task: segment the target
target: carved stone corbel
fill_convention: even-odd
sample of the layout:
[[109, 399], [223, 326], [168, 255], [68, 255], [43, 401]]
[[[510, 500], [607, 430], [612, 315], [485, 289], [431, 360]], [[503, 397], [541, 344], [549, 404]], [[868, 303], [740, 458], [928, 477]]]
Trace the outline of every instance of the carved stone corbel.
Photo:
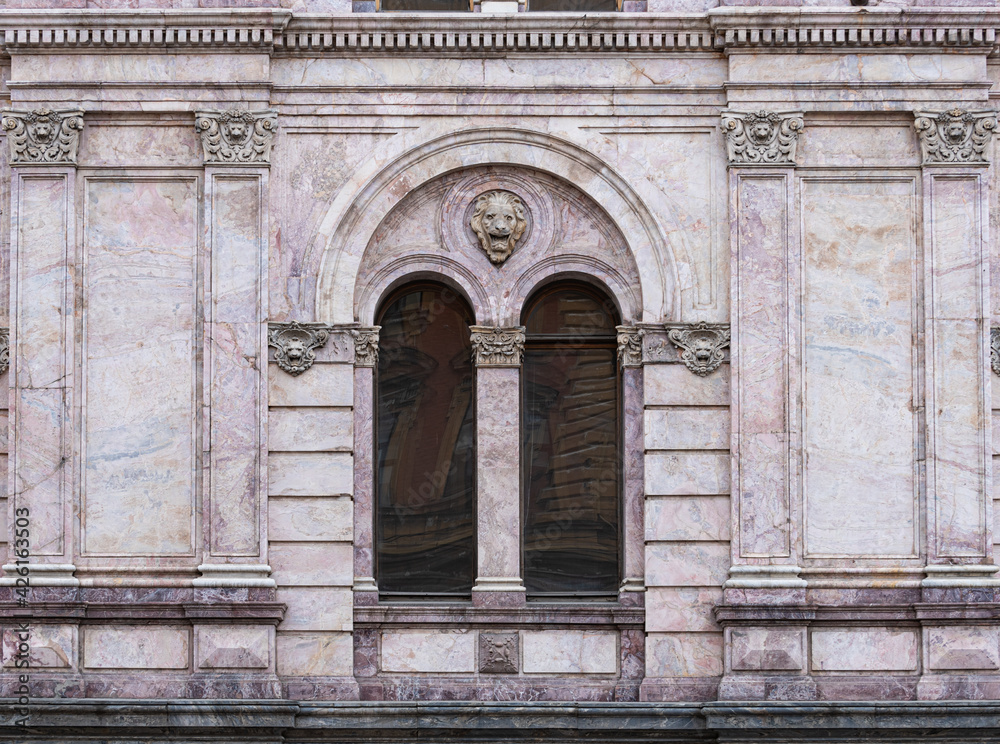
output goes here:
[[244, 109], [232, 109], [224, 111], [198, 111], [195, 115], [195, 127], [201, 138], [205, 164], [268, 164], [274, 134], [277, 128], [277, 114], [274, 110], [260, 111], [251, 111]]
[[9, 328], [0, 328], [0, 374], [7, 372], [9, 368], [10, 357], [9, 340]]
[[802, 112], [772, 112], [761, 110], [754, 112], [727, 111], [722, 113], [722, 127], [727, 139], [727, 152], [730, 165], [795, 165], [796, 148], [798, 137], [805, 127]]
[[997, 117], [994, 111], [972, 111], [957, 108], [941, 112], [915, 112], [915, 127], [919, 138], [924, 165], [939, 164], [988, 163], [988, 148], [993, 133], [997, 126]]
[[324, 346], [329, 336], [329, 327], [324, 323], [301, 323], [293, 321], [288, 323], [270, 323], [268, 329], [268, 344], [275, 349], [275, 361], [282, 370], [292, 375], [296, 376], [309, 369], [315, 360], [315, 349]]
[[378, 363], [379, 343], [379, 335], [381, 326], [373, 326], [351, 329], [350, 333], [354, 340], [355, 358], [354, 363], [356, 367], [376, 367]]
[[1000, 327], [992, 327], [990, 330], [990, 356], [991, 368], [994, 374], [1000, 376]]
[[730, 344], [730, 330], [727, 324], [712, 324], [702, 321], [694, 324], [666, 324], [668, 339], [681, 350], [680, 358], [687, 368], [696, 375], [705, 376], [717, 369], [725, 359], [724, 349]]
[[0, 124], [6, 132], [9, 149], [9, 160], [11, 164], [76, 164], [80, 135], [84, 127], [83, 110], [77, 109], [56, 111], [38, 109], [26, 112], [4, 110]]
[[477, 326], [470, 326], [474, 362], [477, 367], [520, 367], [522, 363], [525, 339], [525, 328], [520, 326], [508, 328]]
[[641, 367], [643, 360], [643, 338], [645, 334], [645, 330], [632, 326], [616, 326], [618, 350], [618, 360], [621, 367]]

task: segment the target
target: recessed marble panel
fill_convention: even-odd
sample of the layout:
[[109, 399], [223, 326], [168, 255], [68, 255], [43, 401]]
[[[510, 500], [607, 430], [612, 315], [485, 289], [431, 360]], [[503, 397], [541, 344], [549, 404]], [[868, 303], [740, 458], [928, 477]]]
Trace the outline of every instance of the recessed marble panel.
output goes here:
[[618, 651], [618, 633], [601, 631], [547, 630], [543, 631], [526, 631], [522, 632], [523, 658], [522, 670], [526, 674], [613, 674], [617, 671]]
[[84, 628], [83, 655], [83, 667], [93, 669], [185, 669], [189, 667], [190, 644], [190, 633], [188, 629], [151, 626], [88, 626]]
[[[77, 667], [77, 626], [30, 622], [27, 642], [29, 651], [24, 656], [22, 646], [25, 641], [18, 637], [24, 634], [16, 626], [4, 628], [2, 644], [3, 668], [38, 669], [68, 669]], [[28, 663], [28, 667], [18, 666], [18, 662], [23, 663], [26, 659]]]
[[279, 632], [277, 636], [277, 671], [280, 676], [348, 676], [352, 674], [354, 648], [351, 634], [331, 632], [301, 632], [289, 633]]
[[381, 669], [385, 672], [449, 672], [454, 673], [475, 671], [475, 651], [477, 634], [470, 629], [443, 631], [415, 631], [383, 632], [381, 640]]
[[976, 670], [993, 670], [1000, 669], [1000, 646], [998, 646], [998, 629], [994, 626], [973, 626], [969, 627], [947, 626], [926, 629], [927, 638], [926, 642], [929, 669], [941, 671]]
[[814, 630], [811, 635], [812, 662], [810, 667], [814, 671], [916, 671], [918, 660], [918, 641], [916, 631], [908, 629], [863, 629], [859, 630]]
[[915, 553], [916, 521], [913, 288], [915, 280], [914, 183], [909, 179], [857, 181], [806, 180], [802, 185], [803, 242], [804, 422], [804, 489], [807, 552], [814, 555], [854, 555], [905, 556]]
[[737, 671], [798, 671], [803, 669], [805, 664], [805, 631], [801, 629], [784, 630], [778, 629], [733, 627], [730, 631], [731, 659], [732, 668]]
[[87, 405], [83, 433], [83, 541], [87, 554], [183, 555], [193, 551], [195, 382], [194, 372], [197, 234], [197, 182], [193, 179], [94, 179], [87, 179], [84, 281], [84, 393]]

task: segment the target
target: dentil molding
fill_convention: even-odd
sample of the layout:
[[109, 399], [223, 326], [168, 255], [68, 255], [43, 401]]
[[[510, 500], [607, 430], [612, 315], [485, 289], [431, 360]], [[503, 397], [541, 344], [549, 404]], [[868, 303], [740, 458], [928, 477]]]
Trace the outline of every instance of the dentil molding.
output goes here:
[[731, 333], [728, 324], [712, 324], [702, 321], [691, 324], [665, 324], [669, 340], [681, 350], [680, 359], [690, 371], [699, 376], [706, 376], [718, 368], [724, 360], [724, 349], [729, 346]]
[[729, 165], [795, 165], [796, 148], [798, 137], [804, 127], [802, 112], [772, 112], [761, 110], [754, 112], [725, 111], [722, 115], [722, 128], [726, 135]]
[[645, 334], [645, 330], [632, 326], [616, 326], [618, 351], [618, 360], [621, 367], [641, 367], [643, 362], [643, 338]]
[[273, 137], [277, 127], [277, 114], [274, 110], [252, 111], [244, 109], [230, 109], [225, 111], [198, 111], [195, 115], [195, 129], [200, 134], [205, 164], [269, 164]]
[[53, 111], [46, 109], [39, 109], [26, 112], [4, 110], [0, 124], [5, 131], [9, 147], [10, 164], [76, 164], [80, 135], [84, 127], [83, 111], [79, 109]]
[[995, 111], [972, 111], [956, 108], [941, 112], [915, 111], [915, 124], [920, 144], [924, 164], [988, 163], [988, 146], [998, 122]]
[[288, 323], [270, 323], [268, 327], [268, 345], [275, 349], [275, 361], [282, 370], [294, 376], [301, 374], [310, 368], [315, 360], [315, 349], [324, 346], [329, 336], [329, 327], [321, 323], [301, 323], [293, 321]]
[[355, 359], [354, 363], [356, 367], [369, 367], [374, 368], [378, 362], [378, 350], [380, 326], [354, 328], [349, 331], [354, 341]]
[[521, 326], [507, 328], [480, 326], [470, 326], [474, 362], [477, 367], [520, 367], [523, 357], [525, 338], [525, 328]]

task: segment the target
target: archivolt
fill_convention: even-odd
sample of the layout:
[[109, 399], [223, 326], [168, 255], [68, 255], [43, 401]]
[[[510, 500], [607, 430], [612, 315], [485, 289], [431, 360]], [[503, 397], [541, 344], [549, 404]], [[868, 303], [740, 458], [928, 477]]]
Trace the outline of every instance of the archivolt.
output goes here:
[[[319, 233], [329, 235], [322, 259], [316, 303], [316, 320], [333, 323], [372, 322], [370, 317], [355, 317], [355, 282], [366, 246], [381, 222], [404, 197], [432, 179], [458, 169], [486, 165], [521, 166], [549, 173], [573, 184], [603, 208], [622, 233], [640, 271], [643, 322], [655, 322], [673, 316], [677, 283], [674, 259], [653, 217], [631, 187], [604, 162], [571, 142], [548, 135], [518, 129], [484, 128], [451, 133], [427, 142], [404, 153], [371, 177], [361, 189], [352, 193], [342, 192], [330, 207]], [[358, 314], [374, 312], [372, 298], [367, 298]]]

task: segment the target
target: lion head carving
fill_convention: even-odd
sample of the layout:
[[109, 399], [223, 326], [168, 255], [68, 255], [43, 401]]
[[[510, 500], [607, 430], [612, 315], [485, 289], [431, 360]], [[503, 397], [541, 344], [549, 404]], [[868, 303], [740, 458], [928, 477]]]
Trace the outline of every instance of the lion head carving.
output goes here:
[[474, 212], [471, 221], [471, 226], [492, 263], [499, 265], [509, 257], [526, 228], [525, 207], [518, 197], [508, 192], [500, 191], [492, 191], [481, 195], [476, 199]]

